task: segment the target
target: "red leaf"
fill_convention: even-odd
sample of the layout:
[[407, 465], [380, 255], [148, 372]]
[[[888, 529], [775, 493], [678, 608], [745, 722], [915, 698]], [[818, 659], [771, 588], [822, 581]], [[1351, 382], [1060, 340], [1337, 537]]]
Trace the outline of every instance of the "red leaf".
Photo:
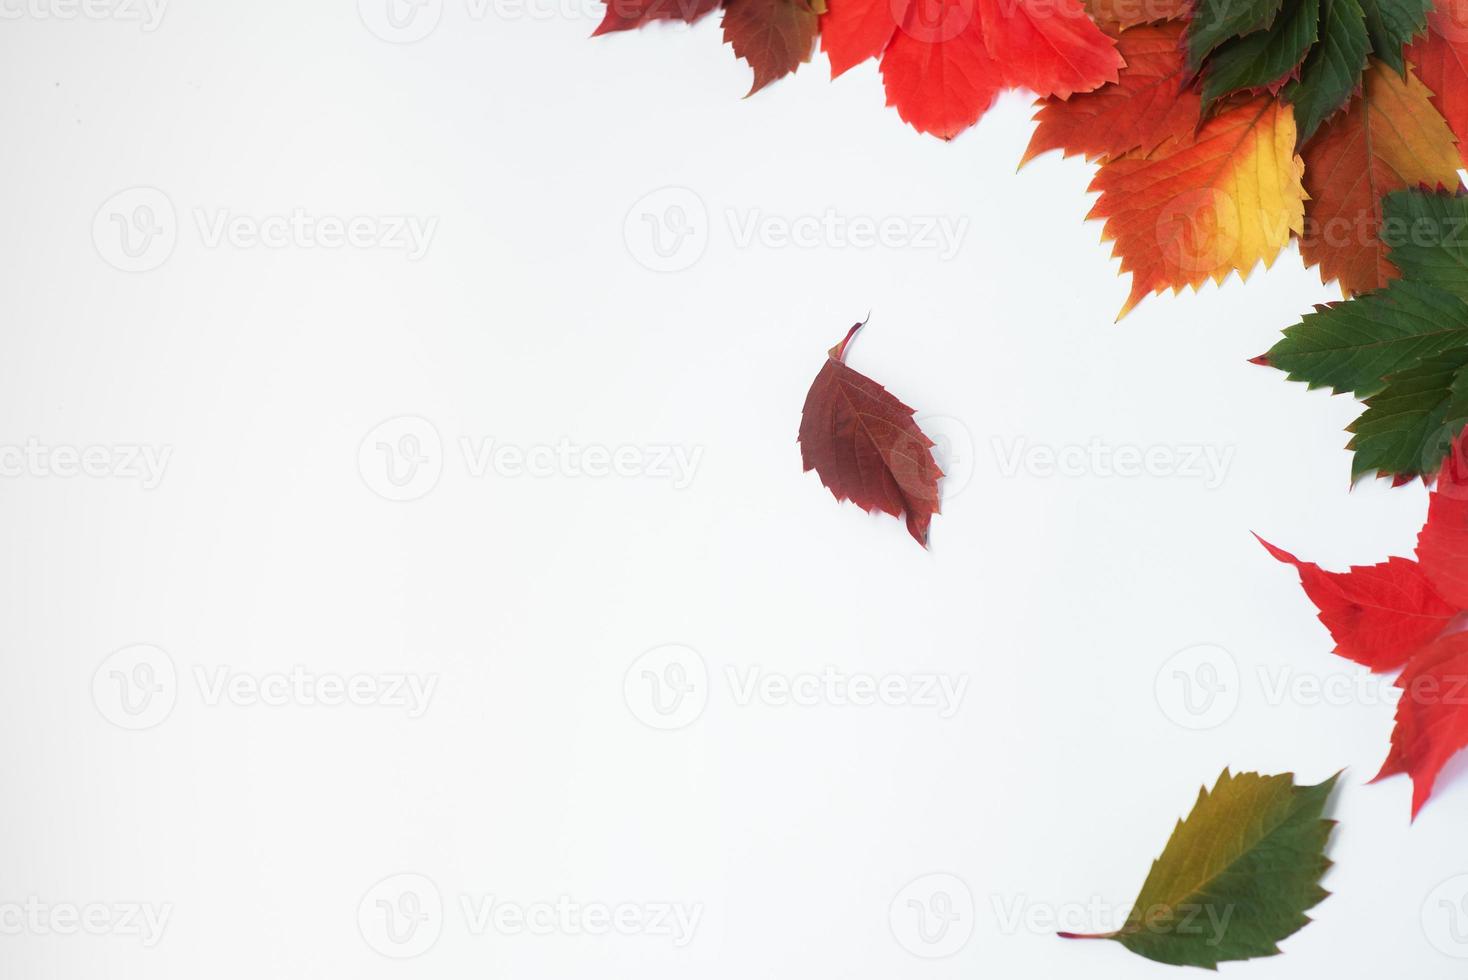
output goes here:
[[991, 56], [1003, 66], [1003, 77], [1008, 86], [1027, 88], [1042, 96], [1054, 96], [1064, 99], [1077, 92], [1087, 92], [1118, 79], [1118, 71], [1124, 63], [1114, 40], [1099, 29], [1078, 0], [977, 0], [986, 45]]
[[820, 19], [821, 49], [828, 54], [833, 79], [859, 63], [882, 53], [897, 30], [899, 19], [905, 15], [909, 0], [829, 0], [826, 13]]
[[1376, 780], [1401, 773], [1409, 773], [1413, 782], [1412, 814], [1414, 818], [1430, 795], [1437, 775], [1449, 759], [1468, 744], [1468, 633], [1457, 633], [1441, 639], [1415, 657], [1395, 683], [1403, 691], [1396, 710], [1396, 724], [1392, 735], [1390, 752]]
[[1297, 568], [1305, 592], [1319, 610], [1319, 617], [1337, 643], [1335, 653], [1380, 672], [1402, 667], [1412, 656], [1439, 636], [1459, 609], [1436, 595], [1419, 564], [1398, 556], [1378, 565], [1353, 567], [1346, 573], [1328, 572], [1258, 538], [1272, 556]]
[[1186, 139], [1195, 132], [1202, 110], [1200, 94], [1187, 84], [1182, 45], [1183, 24], [1172, 23], [1153, 27], [1137, 27], [1119, 34], [1118, 49], [1126, 64], [1119, 74], [1118, 83], [1062, 100], [1055, 97], [1044, 101], [1035, 117], [1038, 124], [1023, 162], [1052, 149], [1063, 149], [1064, 155], [1083, 154], [1089, 159], [1118, 156], [1132, 151], [1148, 154], [1169, 139]]
[[1432, 93], [1431, 103], [1444, 118], [1458, 140], [1458, 149], [1464, 162], [1468, 164], [1468, 0], [1438, 0], [1436, 7], [1428, 16], [1428, 31], [1407, 49], [1406, 54], [1417, 75]]
[[989, 109], [1003, 84], [1002, 71], [986, 48], [972, 0], [913, 0], [880, 65], [889, 104], [896, 108], [902, 119], [921, 131], [949, 140], [976, 122]]
[[832, 0], [821, 25], [823, 50], [830, 56], [833, 78], [863, 60], [885, 52], [881, 66], [889, 104], [916, 129], [949, 139], [975, 123], [990, 108], [1000, 88], [1018, 86], [1063, 98], [1115, 81], [1123, 61], [1112, 40], [1099, 29], [1076, 0]]
[[819, 25], [818, 13], [804, 0], [726, 0], [722, 22], [724, 38], [733, 48], [736, 55], [749, 63], [755, 72], [750, 96], [773, 81], [793, 72], [810, 59]]
[[938, 479], [943, 475], [929, 450], [935, 444], [923, 434], [912, 418], [914, 410], [903, 404], [876, 382], [846, 366], [844, 358], [847, 345], [862, 324], [856, 324], [829, 353], [805, 400], [799, 434], [804, 471], [815, 470], [821, 481], [839, 501], [849, 499], [868, 512], [879, 509], [895, 517], [905, 514], [908, 531], [924, 548], [931, 516], [939, 511]]
[[1438, 476], [1435, 489], [1430, 496], [1428, 514], [1418, 539], [1417, 553], [1426, 577], [1442, 597], [1462, 609], [1468, 609], [1468, 432], [1459, 435]]
[[597, 36], [611, 32], [637, 28], [656, 20], [680, 20], [691, 23], [715, 9], [721, 0], [605, 0], [606, 8], [604, 18], [592, 35]]

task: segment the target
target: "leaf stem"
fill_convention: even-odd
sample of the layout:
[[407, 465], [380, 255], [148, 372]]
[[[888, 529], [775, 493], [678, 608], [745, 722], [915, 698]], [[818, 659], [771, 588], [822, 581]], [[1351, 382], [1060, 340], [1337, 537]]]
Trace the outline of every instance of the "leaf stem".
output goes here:
[[856, 332], [866, 325], [870, 317], [870, 313], [866, 319], [853, 325], [841, 342], [827, 352], [831, 358], [839, 362], [844, 362], [844, 357], [847, 346]]

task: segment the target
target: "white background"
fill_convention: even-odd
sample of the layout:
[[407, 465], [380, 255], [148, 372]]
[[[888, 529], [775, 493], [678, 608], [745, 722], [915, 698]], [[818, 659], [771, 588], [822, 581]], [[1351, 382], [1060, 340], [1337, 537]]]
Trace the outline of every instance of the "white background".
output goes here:
[[[429, 6], [417, 44], [384, 41], [351, 2], [173, 3], [153, 31], [114, 17], [53, 18], [63, 0], [36, 0], [3, 23], [0, 444], [44, 453], [104, 446], [111, 476], [64, 475], [29, 461], [0, 480], [5, 616], [0, 693], [0, 906], [147, 906], [170, 917], [157, 942], [119, 924], [89, 936], [0, 920], [0, 972], [17, 977], [1134, 977], [1176, 975], [1111, 944], [1063, 943], [1053, 930], [1107, 927], [1092, 911], [1124, 911], [1177, 819], [1225, 765], [1320, 780], [1345, 766], [1327, 900], [1279, 958], [1223, 967], [1237, 976], [1457, 977], [1450, 904], [1468, 894], [1468, 773], [1454, 763], [1414, 827], [1406, 778], [1364, 786], [1384, 757], [1393, 709], [1362, 671], [1338, 659], [1291, 572], [1265, 555], [1250, 530], [1334, 568], [1409, 553], [1425, 510], [1422, 488], [1349, 487], [1343, 427], [1359, 409], [1246, 363], [1311, 304], [1336, 296], [1290, 252], [1247, 284], [1151, 300], [1113, 326], [1128, 287], [1086, 213], [1088, 166], [1049, 155], [1014, 173], [1030, 129], [1028, 99], [1008, 94], [978, 128], [949, 145], [912, 132], [885, 105], [875, 65], [830, 83], [823, 57], [754, 99], [714, 20], [589, 41], [600, 11], [588, 0]], [[838, 504], [798, 462], [797, 414], [827, 347], [871, 311], [849, 359], [929, 417], [954, 479], [926, 553], [893, 521]], [[879, 678], [941, 675], [967, 688], [950, 717], [934, 706], [745, 700], [730, 679], [822, 673]], [[209, 238], [219, 217], [251, 223], [298, 210], [310, 217], [437, 220], [427, 252]], [[693, 936], [477, 928], [462, 906], [487, 897], [521, 911], [564, 897], [581, 908], [698, 909]], [[957, 255], [920, 247], [738, 243], [735, 231], [827, 216], [967, 223]], [[436, 685], [421, 717], [393, 704], [269, 704], [209, 687], [222, 676], [262, 682], [294, 670], [343, 683], [413, 674]], [[461, 444], [633, 448], [627, 476], [474, 471]], [[682, 728], [658, 730], [640, 656], [671, 643], [692, 649], [708, 672]], [[1046, 471], [1032, 451], [1158, 448], [1152, 475]], [[422, 430], [427, 419], [422, 496], [394, 503], [381, 449]], [[650, 218], [694, 230], [675, 273], [648, 269]], [[377, 900], [400, 910], [405, 886], [424, 901], [416, 938], [396, 946]], [[1206, 665], [1225, 688], [1208, 716], [1188, 715], [1180, 686]], [[924, 945], [909, 899], [937, 910], [943, 891], [959, 916], [937, 946]], [[142, 660], [154, 666], [152, 716], [127, 716], [118, 697]], [[116, 219], [162, 230], [128, 273]], [[156, 487], [124, 466], [129, 447], [170, 454]], [[690, 482], [657, 473], [659, 446], [700, 454]], [[1198, 446], [1228, 456], [1220, 482], [1183, 465]]]

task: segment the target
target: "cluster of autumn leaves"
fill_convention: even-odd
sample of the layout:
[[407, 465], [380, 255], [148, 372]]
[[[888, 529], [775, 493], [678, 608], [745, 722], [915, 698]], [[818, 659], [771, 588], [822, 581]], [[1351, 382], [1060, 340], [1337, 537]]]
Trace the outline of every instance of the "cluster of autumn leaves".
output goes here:
[[1124, 312], [1146, 295], [1248, 274], [1261, 263], [1268, 266], [1294, 236], [1305, 260], [1349, 296], [1381, 288], [1396, 274], [1380, 238], [1382, 197], [1402, 188], [1457, 188], [1461, 137], [1468, 136], [1468, 26], [1456, 27], [1458, 0], [1431, 12], [1428, 0], [1200, 1], [1196, 9], [1126, 8], [1142, 0], [1093, 0], [1093, 14], [1107, 27], [1127, 63], [1116, 81], [1069, 100], [1046, 99], [1026, 159], [1053, 148], [1099, 162], [1092, 188], [1100, 194], [1090, 216], [1106, 220], [1103, 230], [1133, 283]]
[[888, 101], [917, 130], [950, 139], [978, 121], [1003, 89], [1020, 88], [1043, 97], [1026, 160], [1051, 149], [1085, 157], [1099, 165], [1092, 189], [1100, 194], [1089, 217], [1104, 219], [1103, 232], [1133, 283], [1123, 314], [1149, 294], [1250, 274], [1297, 237], [1304, 260], [1350, 296], [1380, 288], [1395, 275], [1378, 236], [1382, 196], [1407, 187], [1457, 188], [1463, 141], [1468, 141], [1468, 0], [1368, 0], [1086, 0], [923, 0], [610, 0], [598, 34], [670, 19], [693, 21], [722, 6], [724, 37], [754, 69], [754, 92], [809, 60], [818, 38], [834, 77], [869, 59], [878, 58]]

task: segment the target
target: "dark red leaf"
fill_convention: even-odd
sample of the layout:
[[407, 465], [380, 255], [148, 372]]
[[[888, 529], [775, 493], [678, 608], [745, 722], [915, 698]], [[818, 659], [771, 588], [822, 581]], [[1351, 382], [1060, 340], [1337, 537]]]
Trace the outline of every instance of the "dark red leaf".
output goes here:
[[837, 500], [851, 500], [866, 511], [881, 510], [895, 517], [905, 515], [909, 532], [925, 548], [930, 518], [939, 511], [938, 479], [943, 476], [930, 451], [934, 444], [913, 421], [914, 412], [877, 383], [843, 363], [848, 343], [862, 324], [856, 324], [828, 354], [828, 358], [812, 385], [805, 400], [799, 434], [804, 470], [814, 470]]

